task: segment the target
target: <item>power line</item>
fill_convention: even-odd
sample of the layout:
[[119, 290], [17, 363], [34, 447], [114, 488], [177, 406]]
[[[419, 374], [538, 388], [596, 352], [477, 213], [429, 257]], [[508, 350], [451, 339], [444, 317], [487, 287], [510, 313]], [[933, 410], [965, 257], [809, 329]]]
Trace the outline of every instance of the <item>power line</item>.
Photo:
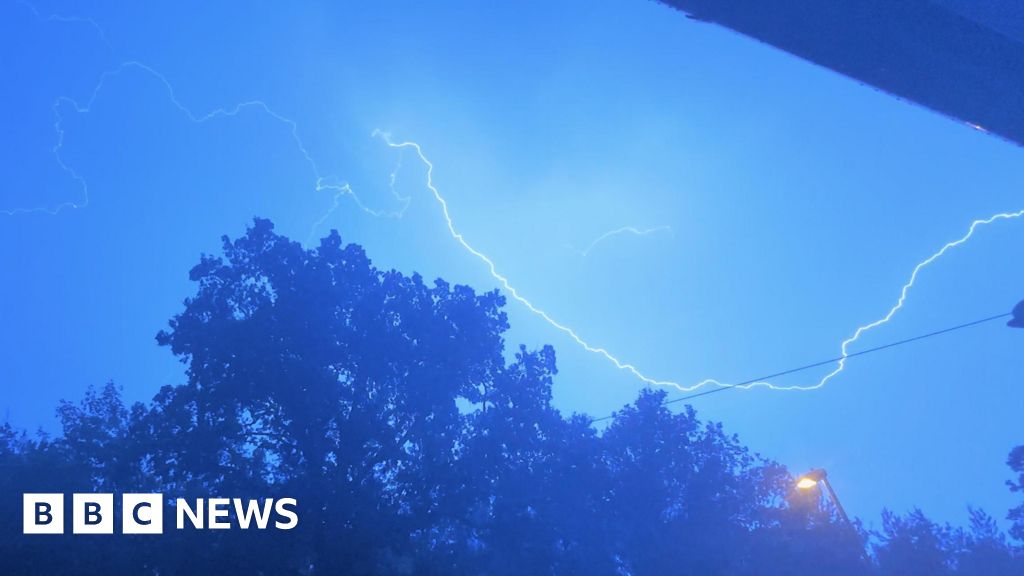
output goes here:
[[[912, 337], [829, 359], [820, 361], [775, 373], [755, 378], [735, 384], [728, 385], [665, 401], [661, 405], [667, 405], [693, 399], [779, 377], [837, 362], [841, 360], [856, 357], [955, 331], [985, 323], [1013, 315], [1011, 313], [1000, 314], [965, 323]], [[591, 420], [592, 423], [613, 419], [617, 413], [613, 413], [609, 415]]]

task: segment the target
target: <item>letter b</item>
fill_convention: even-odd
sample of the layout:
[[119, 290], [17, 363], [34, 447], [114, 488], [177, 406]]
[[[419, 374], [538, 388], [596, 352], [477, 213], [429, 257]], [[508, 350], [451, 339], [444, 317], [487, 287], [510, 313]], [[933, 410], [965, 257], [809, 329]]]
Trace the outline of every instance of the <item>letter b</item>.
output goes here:
[[64, 530], [63, 501], [63, 494], [57, 493], [25, 493], [23, 497], [23, 534], [62, 534]]
[[46, 525], [52, 523], [53, 517], [51, 513], [52, 507], [49, 503], [41, 502], [37, 502], [35, 505], [35, 525]]
[[113, 494], [81, 494], [75, 493], [73, 497], [73, 534], [113, 534]]

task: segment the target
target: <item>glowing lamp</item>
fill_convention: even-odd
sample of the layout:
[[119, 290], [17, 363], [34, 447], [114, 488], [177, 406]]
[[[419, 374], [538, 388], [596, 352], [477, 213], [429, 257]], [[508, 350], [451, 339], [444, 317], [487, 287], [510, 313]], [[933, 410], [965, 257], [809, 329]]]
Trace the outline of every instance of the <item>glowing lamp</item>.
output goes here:
[[827, 493], [840, 517], [845, 523], [849, 524], [850, 522], [848, 517], [829, 481], [825, 469], [814, 469], [800, 477], [796, 484], [796, 488], [802, 490], [808, 490], [819, 485], [823, 486], [826, 493]]
[[817, 486], [818, 485], [818, 481], [812, 478], [806, 476], [799, 479], [796, 485], [797, 488], [803, 490], [808, 490]]

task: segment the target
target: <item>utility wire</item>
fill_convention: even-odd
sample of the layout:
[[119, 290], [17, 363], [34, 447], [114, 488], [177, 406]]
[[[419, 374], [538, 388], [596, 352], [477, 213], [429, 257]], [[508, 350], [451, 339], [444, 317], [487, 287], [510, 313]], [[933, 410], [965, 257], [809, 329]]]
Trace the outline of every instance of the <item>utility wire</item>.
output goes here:
[[[726, 385], [716, 388], [665, 401], [661, 405], [667, 405], [685, 401], [752, 384], [758, 382], [772, 379], [851, 358], [868, 354], [970, 327], [985, 323], [1012, 315], [1012, 313], [1003, 313], [912, 337], [852, 353], [786, 370], [772, 374], [759, 377], [735, 384]], [[594, 423], [612, 419], [616, 417], [616, 412], [609, 415], [591, 420]]]

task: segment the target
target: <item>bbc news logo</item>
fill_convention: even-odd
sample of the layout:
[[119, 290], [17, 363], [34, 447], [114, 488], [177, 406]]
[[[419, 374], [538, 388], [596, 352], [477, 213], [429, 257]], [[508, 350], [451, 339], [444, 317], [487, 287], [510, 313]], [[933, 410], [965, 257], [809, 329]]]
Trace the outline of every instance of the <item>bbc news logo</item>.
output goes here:
[[[218, 498], [188, 500], [179, 497], [175, 503], [176, 528], [182, 531], [188, 524], [194, 529], [264, 529], [290, 530], [298, 525], [297, 501], [292, 498], [253, 500]], [[65, 495], [61, 493], [25, 493], [23, 497], [23, 534], [63, 534], [65, 530]], [[163, 534], [164, 499], [162, 494], [125, 494], [121, 498], [121, 534]], [[74, 493], [72, 497], [72, 534], [114, 534], [114, 495], [109, 493], [101, 494], [88, 494]]]

